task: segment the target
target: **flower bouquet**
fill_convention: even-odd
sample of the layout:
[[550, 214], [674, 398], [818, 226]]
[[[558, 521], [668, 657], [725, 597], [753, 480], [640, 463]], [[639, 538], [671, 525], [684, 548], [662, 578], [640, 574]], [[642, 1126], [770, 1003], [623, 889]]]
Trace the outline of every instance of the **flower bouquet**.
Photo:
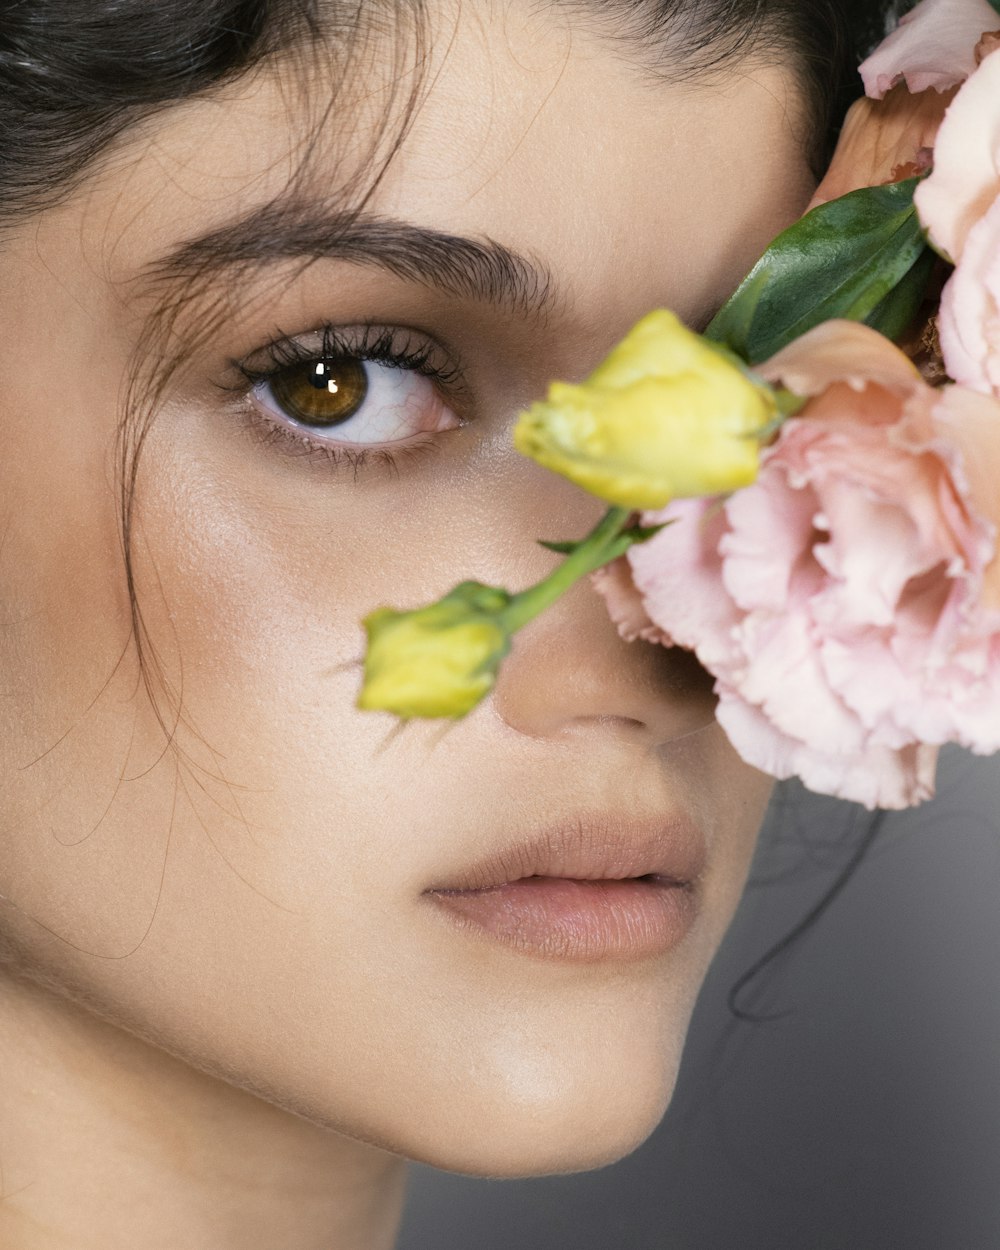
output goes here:
[[922, 0], [860, 68], [866, 91], [846, 119], [834, 160], [805, 217], [778, 237], [708, 328], [698, 336], [664, 310], [646, 316], [581, 385], [553, 382], [547, 398], [522, 414], [514, 433], [518, 450], [612, 505], [600, 524], [582, 542], [545, 544], [565, 558], [549, 579], [519, 594], [468, 581], [431, 606], [403, 613], [383, 607], [365, 619], [368, 647], [360, 706], [410, 717], [461, 717], [489, 693], [515, 631], [589, 574], [624, 638], [691, 649], [715, 680], [717, 720], [745, 761], [778, 778], [798, 776], [810, 789], [882, 808], [904, 808], [932, 795], [938, 749], [950, 741], [984, 754], [1000, 747], [1000, 0]]

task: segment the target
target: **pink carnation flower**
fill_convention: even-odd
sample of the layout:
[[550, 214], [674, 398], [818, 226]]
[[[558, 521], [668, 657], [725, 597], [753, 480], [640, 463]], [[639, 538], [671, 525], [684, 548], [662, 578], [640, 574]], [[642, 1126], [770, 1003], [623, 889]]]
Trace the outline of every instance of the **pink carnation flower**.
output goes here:
[[878, 100], [903, 79], [911, 92], [917, 93], [930, 89], [944, 91], [965, 81], [977, 66], [976, 50], [982, 34], [1000, 29], [1000, 17], [987, 0], [922, 0], [912, 11], [901, 19], [897, 27], [860, 67], [867, 94]]
[[744, 760], [777, 777], [800, 776], [808, 787], [875, 807], [901, 808], [931, 796], [938, 745], [954, 740], [982, 753], [1000, 750], [1000, 568], [996, 547], [1000, 502], [1000, 403], [958, 387], [932, 390], [893, 344], [863, 326], [833, 321], [802, 337], [760, 369], [766, 377], [812, 399], [764, 453], [758, 481], [725, 500], [683, 500], [643, 520], [675, 522], [596, 580], [623, 635], [690, 647], [716, 679], [719, 721]]

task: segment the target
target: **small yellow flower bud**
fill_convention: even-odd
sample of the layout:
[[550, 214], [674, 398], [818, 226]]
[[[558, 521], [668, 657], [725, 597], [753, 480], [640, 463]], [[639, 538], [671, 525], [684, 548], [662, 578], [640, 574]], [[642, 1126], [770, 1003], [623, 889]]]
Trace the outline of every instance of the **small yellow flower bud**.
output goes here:
[[645, 510], [660, 509], [673, 499], [731, 492], [753, 482], [758, 472], [759, 438], [778, 414], [773, 395], [764, 383], [756, 384], [728, 354], [685, 327], [672, 313], [660, 310], [645, 316], [581, 385], [552, 383], [547, 401], [536, 403], [520, 417], [513, 436], [518, 451], [618, 507]]
[[500, 662], [510, 649], [510, 637], [500, 615], [511, 601], [507, 592], [474, 582], [464, 582], [434, 604], [407, 613], [381, 607], [363, 621], [368, 637], [364, 682], [357, 704], [362, 709], [388, 711], [405, 720], [412, 718], [459, 718], [470, 712], [493, 687]]

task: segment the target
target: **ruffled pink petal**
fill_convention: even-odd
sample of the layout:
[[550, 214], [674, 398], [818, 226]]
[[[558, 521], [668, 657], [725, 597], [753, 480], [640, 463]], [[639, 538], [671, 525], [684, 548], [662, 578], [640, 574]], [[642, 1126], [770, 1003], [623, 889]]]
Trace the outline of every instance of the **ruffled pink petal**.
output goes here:
[[996, 691], [998, 674], [1000, 674], [1000, 656], [993, 654], [988, 666], [989, 677], [961, 682], [952, 671], [946, 675], [947, 687], [942, 680], [942, 699], [947, 697], [957, 729], [953, 739], [978, 755], [989, 755], [1000, 751], [1000, 719], [997, 715]]
[[[858, 718], [870, 744], [898, 751], [911, 745], [916, 737], [932, 745], [939, 745], [955, 738], [956, 723], [947, 706], [927, 697], [928, 692], [913, 680], [913, 668], [899, 662], [892, 647], [886, 646], [884, 637], [877, 635], [862, 636], [846, 642], [835, 639], [825, 639], [822, 648], [822, 661], [824, 673], [837, 694]], [[921, 732], [918, 736], [915, 731], [918, 718], [921, 722]]]
[[937, 481], [942, 469], [933, 457], [899, 453], [887, 441], [881, 446], [869, 446], [867, 459], [857, 447], [854, 462], [841, 464], [832, 456], [819, 493], [830, 537], [815, 549], [816, 559], [829, 575], [824, 624], [833, 632], [867, 627], [881, 628], [893, 625], [908, 585], [939, 566], [950, 564], [958, 555], [957, 545], [936, 504]]
[[[1000, 191], [1000, 52], [993, 52], [983, 62], [951, 103], [939, 130], [935, 147], [933, 172], [917, 188], [915, 200], [920, 218], [934, 244], [955, 263], [960, 262], [970, 230], [987, 212]], [[1000, 26], [1000, 16], [994, 14], [994, 22]]]
[[653, 525], [669, 519], [674, 522], [647, 542], [631, 549], [628, 556], [635, 584], [654, 623], [678, 645], [697, 651], [702, 663], [714, 672], [729, 665], [737, 658], [732, 634], [741, 616], [721, 585], [720, 540], [727, 527], [725, 512], [717, 500], [677, 500], [661, 512], [644, 515], [642, 522]]
[[997, 542], [1000, 531], [1000, 402], [957, 387], [945, 387], [939, 392], [933, 413], [934, 429], [943, 439], [952, 456], [951, 477], [967, 502], [975, 532], [967, 544], [975, 567], [981, 571], [982, 582], [979, 591], [981, 619], [977, 624], [983, 636], [996, 636], [1000, 631], [1000, 556], [997, 552]]
[[986, 0], [923, 0], [912, 11], [901, 19], [897, 28], [860, 67], [867, 95], [879, 99], [903, 78], [911, 92], [918, 93], [932, 88], [940, 92], [964, 81], [976, 68], [976, 48], [983, 33], [996, 30], [1000, 25], [997, 13]]
[[883, 336], [869, 327], [853, 322], [835, 320], [824, 323], [797, 339], [758, 368], [757, 372], [770, 382], [783, 385], [799, 396], [818, 396], [837, 383], [845, 383], [856, 392], [875, 385], [898, 395], [907, 395], [923, 383], [913, 363]]
[[[937, 561], [930, 563], [921, 547], [920, 536], [910, 517], [896, 504], [867, 498], [848, 483], [831, 483], [831, 488], [825, 493], [831, 540], [816, 549], [816, 557], [830, 575], [836, 592], [827, 599], [823, 621], [831, 631], [889, 628], [893, 625], [901, 595], [911, 579], [922, 575]], [[870, 541], [873, 534], [879, 535], [877, 544]]]
[[746, 762], [770, 775], [781, 778], [798, 776], [809, 789], [862, 804], [867, 808], [901, 809], [924, 801], [933, 796], [938, 748], [914, 745], [898, 751], [872, 747], [861, 755], [845, 756], [828, 754], [779, 732], [760, 711], [729, 691], [722, 690], [716, 715], [735, 749]]
[[748, 703], [737, 692], [727, 689], [719, 689], [716, 717], [731, 743], [743, 760], [766, 774], [779, 780], [787, 779], [797, 775], [797, 755], [803, 745], [777, 729], [766, 717], [760, 709]]
[[643, 599], [635, 585], [629, 561], [624, 556], [592, 573], [591, 578], [592, 585], [604, 599], [608, 611], [622, 638], [629, 642], [640, 640], [667, 646], [673, 645], [673, 639], [656, 625], [648, 615]]
[[780, 469], [764, 462], [757, 483], [735, 494], [726, 506], [731, 529], [720, 540], [720, 551], [725, 560], [722, 573], [723, 585], [742, 611], [764, 610], [782, 614], [799, 591], [798, 583], [805, 563], [809, 563], [816, 508], [815, 496], [811, 490], [793, 490], [782, 485]]
[[1000, 230], [1000, 199], [997, 199], [968, 233], [960, 263], [943, 290], [938, 324], [942, 353], [950, 376], [956, 381], [977, 392], [1000, 394]]
[[721, 674], [722, 680], [748, 702], [760, 708], [777, 730], [797, 740], [811, 743], [832, 754], [854, 755], [864, 746], [864, 734], [858, 720], [832, 690], [823, 671], [817, 641], [808, 618], [800, 611], [778, 617], [749, 616], [740, 628], [740, 639], [748, 660], [742, 670]]

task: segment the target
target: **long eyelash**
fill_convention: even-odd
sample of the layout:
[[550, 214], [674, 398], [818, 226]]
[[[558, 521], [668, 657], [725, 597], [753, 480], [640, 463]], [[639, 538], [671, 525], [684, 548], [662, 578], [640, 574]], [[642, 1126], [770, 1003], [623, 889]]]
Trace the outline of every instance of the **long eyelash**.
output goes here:
[[281, 371], [313, 360], [346, 356], [375, 362], [427, 376], [448, 389], [460, 387], [463, 373], [456, 366], [435, 361], [433, 347], [406, 329], [375, 326], [364, 326], [348, 330], [328, 324], [320, 327], [321, 341], [308, 344], [300, 340], [284, 337], [275, 340], [263, 349], [264, 361], [257, 366], [245, 360], [236, 360], [231, 363], [249, 384], [255, 385], [268, 380]]
[[[326, 323], [320, 329], [321, 338], [318, 345], [313, 335], [310, 342], [283, 336], [276, 339], [254, 355], [261, 363], [251, 363], [254, 357], [230, 361], [231, 366], [242, 378], [241, 384], [223, 389], [246, 395], [252, 387], [266, 382], [284, 370], [319, 359], [347, 356], [413, 372], [429, 378], [443, 389], [461, 394], [464, 389], [462, 372], [457, 366], [434, 361], [434, 348], [407, 329], [375, 326], [362, 326], [347, 330]], [[319, 458], [337, 467], [349, 467], [356, 478], [362, 467], [376, 462], [397, 474], [399, 460], [441, 450], [430, 437], [390, 451], [386, 447], [352, 448], [310, 438], [267, 418], [254, 407], [246, 404], [240, 411], [249, 432], [264, 445], [275, 447], [287, 454], [310, 459]]]

